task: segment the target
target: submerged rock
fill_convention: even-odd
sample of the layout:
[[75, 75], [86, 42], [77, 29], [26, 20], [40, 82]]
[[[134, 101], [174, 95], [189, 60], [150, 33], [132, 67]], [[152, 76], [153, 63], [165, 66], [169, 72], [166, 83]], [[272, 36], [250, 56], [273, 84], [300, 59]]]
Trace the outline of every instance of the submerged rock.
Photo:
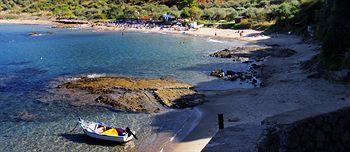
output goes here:
[[[66, 83], [56, 86], [57, 92], [64, 92], [65, 96], [69, 96], [73, 98], [74, 106], [78, 103], [82, 103], [82, 105], [86, 105], [86, 101], [76, 101], [80, 98], [85, 100], [87, 99], [100, 104], [108, 105], [120, 110], [139, 112], [157, 112], [164, 110], [168, 107], [175, 108], [182, 108], [191, 107], [202, 103], [203, 96], [197, 93], [194, 89], [192, 85], [180, 82], [171, 78], [147, 79], [120, 77], [107, 77], [105, 76], [96, 78], [82, 77], [73, 81], [66, 82]], [[85, 95], [81, 93], [85, 91]], [[85, 96], [87, 92], [88, 97]]]
[[17, 115], [16, 119], [20, 121], [24, 121], [31, 122], [36, 121], [40, 119], [41, 119], [41, 117], [37, 115], [30, 113], [26, 111], [22, 111], [24, 112], [19, 112]]
[[51, 35], [54, 33], [52, 32], [46, 32], [42, 33], [36, 32], [32, 32], [27, 35], [32, 36], [33, 36], [33, 37], [47, 35]]

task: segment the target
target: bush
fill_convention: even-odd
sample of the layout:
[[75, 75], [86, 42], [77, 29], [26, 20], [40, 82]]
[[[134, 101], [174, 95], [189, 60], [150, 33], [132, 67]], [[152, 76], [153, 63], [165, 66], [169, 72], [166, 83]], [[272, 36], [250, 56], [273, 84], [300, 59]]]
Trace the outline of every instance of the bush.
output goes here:
[[227, 14], [226, 19], [231, 21], [235, 19], [237, 17], [238, 17], [239, 14], [238, 13], [235, 9], [231, 8], [230, 8], [226, 10]]
[[249, 29], [253, 28], [253, 25], [251, 21], [247, 19], [243, 19], [239, 24], [235, 24], [234, 29]]
[[195, 18], [196, 20], [200, 20], [202, 15], [203, 15], [203, 14], [202, 10], [196, 7], [191, 7], [193, 8], [190, 8], [189, 12], [191, 17]]
[[190, 8], [186, 7], [182, 9], [181, 16], [183, 18], [187, 18], [191, 17], [190, 10]]
[[204, 9], [203, 12], [202, 18], [206, 20], [212, 20], [214, 17], [215, 13], [213, 9]]

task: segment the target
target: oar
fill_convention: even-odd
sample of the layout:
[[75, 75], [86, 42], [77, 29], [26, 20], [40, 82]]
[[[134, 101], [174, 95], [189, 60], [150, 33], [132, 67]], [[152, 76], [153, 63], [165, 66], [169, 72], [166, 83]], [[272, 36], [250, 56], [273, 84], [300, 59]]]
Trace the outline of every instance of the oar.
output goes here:
[[82, 120], [79, 116], [78, 121], [75, 126], [71, 131], [70, 129], [70, 133], [73, 132], [80, 123]]
[[135, 134], [131, 131], [129, 127], [126, 127], [125, 131], [130, 135], [130, 134], [137, 140], [138, 139]]

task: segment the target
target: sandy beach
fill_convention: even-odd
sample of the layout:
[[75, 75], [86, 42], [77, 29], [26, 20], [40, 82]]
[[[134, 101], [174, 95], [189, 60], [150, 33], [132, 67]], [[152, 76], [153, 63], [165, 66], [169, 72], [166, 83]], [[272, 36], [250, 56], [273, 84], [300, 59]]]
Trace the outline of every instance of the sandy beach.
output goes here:
[[[128, 28], [124, 29], [115, 27], [101, 26], [92, 25], [88, 24], [79, 25], [71, 24], [64, 24], [58, 23], [52, 20], [48, 20], [36, 19], [37, 20], [29, 19], [0, 19], [0, 24], [12, 24], [35, 25], [49, 25], [55, 27], [68, 27], [72, 28], [73, 27], [85, 29], [91, 29], [97, 32], [100, 31], [114, 31], [133, 32], [152, 33], [175, 34], [183, 34], [192, 36], [209, 37], [213, 39], [223, 39], [228, 40], [233, 39], [237, 40], [253, 42], [258, 40], [267, 39], [269, 38], [261, 33], [264, 31], [250, 30], [232, 30], [228, 29], [206, 28], [200, 28], [195, 30], [183, 31], [179, 31], [166, 29], [154, 28], [150, 29], [142, 28], [141, 29], [135, 28]], [[239, 33], [242, 32], [242, 35]]]
[[50, 20], [41, 20], [25, 19], [0, 19], [0, 24], [15, 24], [32, 25], [56, 25], [59, 23], [56, 23]]
[[[195, 129], [183, 140], [170, 146], [167, 151], [174, 151], [178, 152], [185, 151], [201, 151], [206, 145], [218, 130], [217, 119], [217, 114], [224, 114], [225, 127], [241, 125], [248, 128], [251, 125], [259, 125], [264, 118], [288, 111], [302, 108], [307, 106], [341, 101], [344, 100], [350, 101], [350, 92], [346, 91], [350, 89], [349, 85], [335, 84], [323, 79], [310, 79], [306, 77], [310, 74], [301, 70], [301, 63], [310, 59], [315, 55], [319, 53], [318, 49], [320, 46], [313, 44], [308, 44], [302, 41], [302, 38], [290, 35], [275, 35], [274, 38], [258, 40], [255, 41], [261, 44], [275, 44], [295, 50], [297, 54], [288, 58], [270, 58], [265, 63], [266, 67], [264, 69], [266, 86], [261, 88], [249, 89], [242, 89], [211, 92], [206, 92], [208, 102], [198, 107], [203, 113], [203, 117]], [[252, 133], [260, 134], [261, 132], [257, 131]], [[231, 139], [234, 140], [244, 140], [242, 139]], [[254, 151], [254, 147], [249, 148]]]
[[[265, 86], [261, 88], [229, 90], [223, 91], [209, 91], [203, 92], [206, 96], [206, 103], [196, 107], [201, 114], [201, 118], [196, 122], [197, 126], [184, 126], [186, 131], [177, 133], [173, 141], [164, 146], [161, 151], [192, 152], [201, 151], [215, 134], [218, 130], [217, 123], [217, 114], [224, 114], [225, 122], [225, 126], [234, 126], [244, 124], [259, 124], [264, 118], [284, 112], [312, 105], [336, 101], [344, 99], [350, 101], [350, 97], [349, 86], [331, 83], [322, 79], [311, 79], [307, 78], [308, 74], [301, 70], [300, 63], [308, 60], [319, 53], [317, 44], [307, 44], [299, 37], [292, 35], [262, 35], [263, 31], [249, 30], [244, 30], [242, 36], [237, 32], [242, 30], [233, 30], [206, 28], [201, 28], [194, 31], [178, 31], [154, 29], [127, 29], [126, 31], [163, 33], [176, 34], [185, 34], [193, 36], [200, 36], [209, 37], [213, 39], [237, 40], [246, 41], [263, 46], [267, 45], [276, 45], [295, 50], [297, 53], [291, 57], [283, 58], [271, 57], [265, 62], [264, 75], [264, 80]], [[13, 24], [58, 25], [49, 20], [0, 20], [0, 24]], [[113, 27], [95, 26], [92, 30], [101, 31], [111, 30], [114, 31], [122, 30]], [[188, 128], [192, 131], [188, 133]]]

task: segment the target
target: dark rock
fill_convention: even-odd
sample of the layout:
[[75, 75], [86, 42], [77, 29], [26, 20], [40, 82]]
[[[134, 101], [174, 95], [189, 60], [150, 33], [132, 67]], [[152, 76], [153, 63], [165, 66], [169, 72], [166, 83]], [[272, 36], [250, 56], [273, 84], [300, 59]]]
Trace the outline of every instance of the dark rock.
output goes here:
[[231, 58], [233, 53], [233, 51], [228, 49], [224, 49], [224, 50], [219, 51], [209, 55], [212, 57], [227, 58]]
[[252, 84], [256, 84], [257, 82], [257, 80], [256, 79], [252, 79]]
[[227, 70], [226, 73], [227, 76], [231, 76], [236, 74], [237, 73], [231, 70]]
[[235, 58], [235, 61], [243, 61], [239, 58], [247, 58], [251, 57], [251, 54], [247, 52], [258, 50], [262, 48], [256, 47], [235, 47], [237, 48], [230, 49], [226, 49], [219, 51], [216, 52], [212, 54], [210, 54], [211, 57], [228, 58]]
[[245, 77], [247, 79], [252, 79], [254, 77], [252, 75], [246, 74]]
[[220, 78], [224, 78], [225, 74], [223, 70], [221, 69], [217, 70], [215, 70], [210, 73], [211, 76], [214, 76]]
[[32, 32], [28, 34], [30, 35], [28, 36], [34, 36], [32, 37], [37, 36], [42, 36], [44, 34], [37, 32]]
[[236, 81], [239, 77], [238, 75], [230, 75], [229, 77], [228, 75], [228, 80], [232, 81]]

